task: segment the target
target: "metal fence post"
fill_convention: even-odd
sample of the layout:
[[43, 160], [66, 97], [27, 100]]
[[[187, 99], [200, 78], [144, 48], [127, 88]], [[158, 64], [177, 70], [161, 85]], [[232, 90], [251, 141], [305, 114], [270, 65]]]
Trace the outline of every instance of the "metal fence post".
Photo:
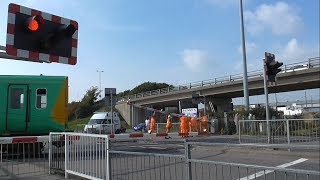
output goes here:
[[107, 134], [106, 137], [105, 143], [106, 147], [105, 146], [106, 152], [105, 150], [106, 154], [106, 162], [107, 160], [106, 164], [107, 168], [106, 166], [106, 180], [110, 180], [111, 172], [111, 164], [109, 150], [109, 137]]
[[156, 132], [157, 134], [159, 129], [158, 126], [160, 124], [156, 123]]
[[241, 144], [241, 126], [240, 128], [241, 124], [241, 122], [242, 121], [238, 120], [238, 128], [239, 140], [239, 144]]
[[[52, 135], [50, 132], [49, 137], [49, 146], [48, 144], [49, 148], [49, 152], [48, 157], [49, 161], [48, 159], [49, 163], [49, 174], [51, 174], [51, 168], [52, 154]], [[2, 151], [2, 145], [1, 147], [1, 153]], [[2, 158], [2, 156], [0, 157]], [[1, 160], [2, 163], [2, 159]]]
[[68, 158], [69, 150], [68, 143], [69, 145], [68, 140], [70, 138], [66, 137], [69, 136], [65, 133], [64, 132], [65, 138], [65, 179], [68, 179], [68, 172], [67, 174], [68, 166]]
[[[2, 163], [2, 150], [3, 152], [2, 148], [2, 144], [0, 144], [0, 148], [1, 146], [0, 151], [0, 163]], [[50, 171], [49, 169], [49, 173], [50, 175]], [[50, 164], [49, 163], [49, 165], [50, 165]], [[50, 169], [50, 166], [49, 167]]]
[[290, 130], [289, 123], [289, 119], [286, 119], [286, 124], [287, 128], [286, 126], [287, 136], [287, 142], [289, 146], [290, 143]]
[[186, 170], [185, 179], [187, 180], [191, 180], [192, 178], [192, 173], [191, 162], [189, 162], [189, 159], [191, 159], [190, 145], [187, 140], [186, 138], [184, 143], [185, 147], [185, 162]]

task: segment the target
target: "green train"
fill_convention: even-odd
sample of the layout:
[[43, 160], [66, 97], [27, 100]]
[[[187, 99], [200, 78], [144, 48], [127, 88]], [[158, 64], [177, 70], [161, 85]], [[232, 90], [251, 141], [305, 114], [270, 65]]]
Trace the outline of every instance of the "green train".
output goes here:
[[37, 76], [27, 76], [23, 75], [19, 76], [13, 75], [0, 75], [0, 136], [24, 136], [43, 135], [47, 135], [51, 132], [58, 132], [65, 131], [66, 129], [68, 119], [67, 115], [68, 99], [68, 77], [62, 76], [45, 76], [41, 75]]

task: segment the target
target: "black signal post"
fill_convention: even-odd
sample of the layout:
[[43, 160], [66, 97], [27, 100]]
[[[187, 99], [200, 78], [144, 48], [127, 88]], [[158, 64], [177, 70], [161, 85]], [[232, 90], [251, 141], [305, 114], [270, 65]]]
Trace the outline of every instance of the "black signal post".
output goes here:
[[275, 55], [271, 53], [267, 52], [265, 52], [265, 59], [263, 60], [263, 64], [264, 70], [263, 68], [264, 78], [264, 87], [266, 102], [266, 107], [265, 105], [266, 111], [267, 128], [268, 142], [269, 144], [270, 142], [271, 138], [270, 125], [270, 121], [269, 123], [270, 117], [269, 109], [268, 96], [268, 82], [275, 83], [276, 83], [276, 75], [281, 71], [280, 67], [284, 64], [281, 62], [275, 61]]

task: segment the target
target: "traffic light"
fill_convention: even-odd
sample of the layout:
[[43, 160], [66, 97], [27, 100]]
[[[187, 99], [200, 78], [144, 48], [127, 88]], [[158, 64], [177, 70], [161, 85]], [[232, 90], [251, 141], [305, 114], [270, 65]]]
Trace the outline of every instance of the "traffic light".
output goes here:
[[267, 81], [272, 82], [276, 82], [276, 76], [280, 71], [281, 73], [281, 69], [280, 67], [284, 64], [281, 62], [275, 61], [275, 55], [267, 52], [265, 52], [265, 61], [266, 69]]
[[54, 62], [75, 65], [77, 62], [78, 30], [78, 25], [76, 21], [57, 16], [11, 3], [9, 4], [8, 13], [7, 38], [6, 49], [7, 54], [15, 57], [19, 57], [29, 59], [33, 61], [44, 62]]

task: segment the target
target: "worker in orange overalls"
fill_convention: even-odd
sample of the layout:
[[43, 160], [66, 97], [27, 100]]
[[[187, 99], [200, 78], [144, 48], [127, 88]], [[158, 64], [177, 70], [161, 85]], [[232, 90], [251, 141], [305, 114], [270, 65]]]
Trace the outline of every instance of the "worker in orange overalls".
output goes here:
[[156, 120], [154, 116], [154, 114], [151, 118], [150, 127], [150, 133], [149, 131], [150, 134], [155, 132]]
[[[183, 133], [188, 133], [189, 129], [189, 124], [188, 117], [184, 116], [181, 116], [180, 119], [180, 132]], [[186, 135], [181, 136], [184, 137], [186, 137]]]
[[206, 133], [208, 132], [208, 117], [206, 116], [202, 116], [201, 128], [201, 132]]
[[198, 119], [196, 117], [192, 117], [190, 122], [191, 128], [191, 132], [198, 132]]
[[171, 115], [168, 115], [166, 125], [166, 133], [170, 133], [170, 132], [172, 125], [172, 120]]
[[171, 138], [168, 134], [169, 133], [170, 133], [172, 125], [172, 119], [171, 115], [168, 115], [166, 125], [166, 132], [167, 136], [165, 137], [166, 139]]

